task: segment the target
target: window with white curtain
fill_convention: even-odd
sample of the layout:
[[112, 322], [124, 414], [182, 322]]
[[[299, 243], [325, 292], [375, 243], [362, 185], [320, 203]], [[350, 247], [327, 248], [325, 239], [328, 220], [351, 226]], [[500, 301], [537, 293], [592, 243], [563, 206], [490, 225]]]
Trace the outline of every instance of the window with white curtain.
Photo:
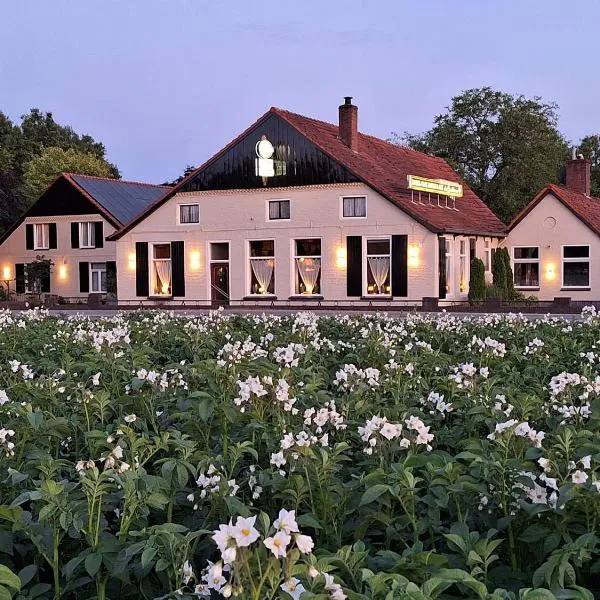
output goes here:
[[468, 289], [468, 278], [467, 255], [467, 243], [465, 239], [461, 239], [459, 243], [459, 267], [460, 271], [459, 288], [461, 293], [465, 293]]
[[154, 244], [153, 246], [151, 274], [152, 290], [153, 295], [162, 296], [170, 296], [172, 293], [172, 274], [171, 251], [171, 243], [165, 243], [163, 244]]
[[34, 225], [34, 249], [38, 250], [45, 249], [49, 249], [49, 223], [38, 223]]
[[183, 204], [179, 206], [179, 224], [199, 224], [199, 204]]
[[249, 242], [250, 294], [264, 295], [269, 294], [274, 294], [275, 289], [274, 285], [275, 277], [275, 265], [274, 240], [254, 240]]
[[344, 218], [366, 218], [366, 197], [362, 196], [354, 196], [352, 197], [342, 197], [342, 214]]
[[79, 248], [95, 248], [95, 222], [80, 222], [79, 225]]
[[485, 271], [487, 272], [491, 272], [491, 245], [490, 240], [485, 240], [484, 243], [484, 263]]
[[102, 293], [107, 291], [106, 282], [106, 263], [90, 263], [90, 274], [91, 292], [96, 293]]
[[295, 252], [294, 257], [295, 287], [294, 294], [313, 295], [321, 293], [321, 239], [302, 239], [300, 240], [295, 240], [294, 245]]
[[445, 256], [446, 278], [446, 290], [447, 294], [452, 293], [453, 289], [452, 281], [453, 277], [452, 247], [452, 240], [446, 237], [444, 238], [445, 248]]
[[382, 239], [366, 239], [366, 295], [391, 295], [391, 246], [389, 237]]

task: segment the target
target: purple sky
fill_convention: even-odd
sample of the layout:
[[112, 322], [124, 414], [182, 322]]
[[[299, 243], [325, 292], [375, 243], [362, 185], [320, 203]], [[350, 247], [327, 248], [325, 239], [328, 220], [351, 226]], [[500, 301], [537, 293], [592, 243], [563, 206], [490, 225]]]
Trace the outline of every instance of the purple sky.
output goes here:
[[158, 182], [178, 176], [187, 164], [199, 165], [273, 105], [335, 123], [343, 95], [352, 95], [359, 107], [360, 130], [385, 138], [393, 131], [421, 132], [431, 126], [433, 116], [444, 110], [452, 96], [467, 88], [488, 85], [507, 92], [536, 96], [559, 103], [561, 131], [572, 141], [600, 130], [600, 80], [597, 76], [596, 42], [600, 3], [557, 0], [275, 0], [2, 0], [0, 7], [0, 109], [14, 120], [34, 106], [54, 113], [56, 119], [105, 143], [109, 159], [119, 166], [124, 178]]

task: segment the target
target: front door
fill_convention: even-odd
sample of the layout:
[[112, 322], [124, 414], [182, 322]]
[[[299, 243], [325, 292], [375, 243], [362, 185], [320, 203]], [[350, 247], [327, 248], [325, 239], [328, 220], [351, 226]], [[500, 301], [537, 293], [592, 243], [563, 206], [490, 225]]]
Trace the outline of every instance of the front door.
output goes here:
[[229, 305], [229, 264], [215, 264], [211, 264], [211, 299], [213, 306]]

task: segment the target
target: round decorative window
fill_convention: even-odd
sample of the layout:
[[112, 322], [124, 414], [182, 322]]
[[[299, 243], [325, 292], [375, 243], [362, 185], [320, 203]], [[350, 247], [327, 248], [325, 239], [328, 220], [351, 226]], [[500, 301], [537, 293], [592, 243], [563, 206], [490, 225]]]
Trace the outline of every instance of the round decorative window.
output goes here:
[[557, 222], [555, 218], [550, 216], [551, 217], [546, 217], [544, 221], [544, 225], [546, 229], [551, 229], [555, 228]]

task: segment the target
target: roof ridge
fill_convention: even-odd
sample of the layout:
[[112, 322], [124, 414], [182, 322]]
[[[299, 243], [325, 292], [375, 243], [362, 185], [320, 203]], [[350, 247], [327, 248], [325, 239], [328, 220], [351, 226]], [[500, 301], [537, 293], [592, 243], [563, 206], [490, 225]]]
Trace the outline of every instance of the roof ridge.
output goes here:
[[556, 188], [560, 191], [564, 191], [569, 193], [578, 195], [585, 199], [590, 200], [596, 201], [600, 202], [600, 197], [590, 195], [586, 195], [586, 194], [577, 190], [570, 188], [563, 184], [558, 184], [550, 183], [546, 187]]
[[116, 178], [88, 175], [80, 173], [72, 172], [65, 171], [60, 174], [71, 177], [74, 176], [81, 177], [98, 180], [107, 181], [113, 183], [121, 183], [131, 185], [135, 185], [151, 187], [158, 187], [168, 189], [170, 189], [172, 186], [142, 182], [130, 180], [118, 179]]
[[[359, 130], [358, 132], [359, 136], [371, 139], [377, 142], [386, 144], [391, 147], [398, 150], [421, 155], [422, 156], [449, 164], [444, 158], [422, 151], [417, 150], [409, 147], [396, 144], [375, 135], [363, 132]], [[339, 130], [339, 126], [332, 122], [314, 118], [298, 113], [277, 107], [272, 106], [270, 112], [276, 112], [284, 113], [314, 122], [330, 126]]]

